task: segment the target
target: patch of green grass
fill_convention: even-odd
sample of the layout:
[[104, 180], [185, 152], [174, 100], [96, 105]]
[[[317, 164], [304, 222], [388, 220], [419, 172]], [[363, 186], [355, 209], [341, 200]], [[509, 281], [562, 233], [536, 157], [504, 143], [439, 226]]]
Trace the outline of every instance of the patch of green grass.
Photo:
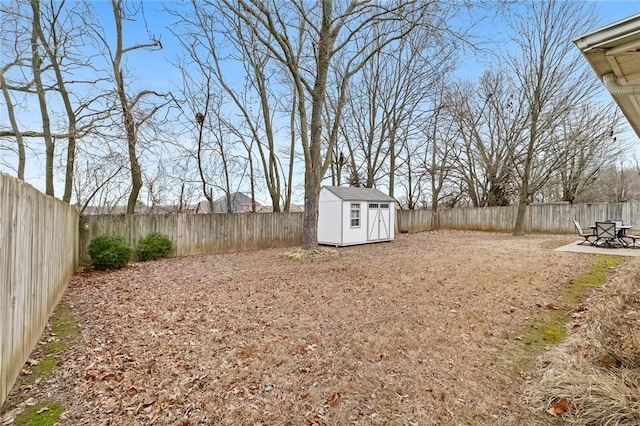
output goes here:
[[583, 274], [577, 276], [573, 278], [564, 286], [562, 296], [562, 303], [572, 309], [583, 301], [586, 295], [594, 288], [605, 282], [606, 276], [608, 270], [623, 263], [626, 259], [620, 256], [604, 255], [599, 255], [592, 266], [591, 270]]
[[530, 371], [533, 367], [534, 356], [541, 354], [547, 347], [560, 343], [566, 336], [566, 325], [569, 321], [572, 310], [580, 304], [587, 297], [591, 290], [605, 282], [607, 272], [612, 268], [626, 261], [624, 257], [607, 255], [597, 255], [590, 270], [569, 280], [563, 287], [560, 297], [561, 305], [541, 312], [526, 325], [518, 334], [519, 345], [515, 350], [516, 355], [512, 361], [512, 365], [509, 369], [512, 375], [519, 376], [522, 371]]
[[53, 426], [57, 421], [65, 409], [60, 405], [47, 400], [30, 407], [21, 413], [15, 418], [14, 425], [19, 426]]
[[67, 349], [72, 340], [80, 334], [79, 326], [69, 306], [64, 304], [59, 304], [55, 310], [50, 320], [51, 326], [51, 333], [55, 335], [56, 339], [48, 343], [44, 350], [45, 354], [49, 356], [53, 356]]
[[80, 330], [76, 319], [68, 305], [64, 304], [59, 304], [52, 316], [51, 321], [51, 332], [55, 334], [60, 338], [73, 337], [80, 335]]
[[59, 304], [54, 311], [50, 319], [51, 334], [55, 335], [55, 339], [50, 341], [44, 346], [43, 351], [45, 356], [38, 364], [31, 367], [31, 374], [26, 376], [24, 380], [28, 383], [32, 383], [36, 380], [44, 376], [56, 367], [57, 363], [56, 355], [67, 349], [72, 342], [80, 333], [79, 326], [69, 306], [64, 304]]
[[65, 342], [58, 340], [57, 340], [49, 342], [46, 346], [45, 351], [46, 356], [47, 355], [55, 355], [61, 352], [67, 348], [67, 344]]
[[38, 364], [31, 367], [31, 375], [29, 375], [27, 380], [32, 383], [32, 382], [50, 372], [55, 367], [57, 363], [55, 357], [49, 357], [42, 359]]

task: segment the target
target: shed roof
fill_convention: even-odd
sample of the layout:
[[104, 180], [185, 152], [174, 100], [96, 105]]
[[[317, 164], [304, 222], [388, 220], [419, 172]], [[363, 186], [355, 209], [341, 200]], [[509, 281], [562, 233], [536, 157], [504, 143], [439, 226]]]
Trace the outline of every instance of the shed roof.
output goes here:
[[578, 37], [573, 40], [617, 103], [633, 128], [636, 134], [640, 136], [640, 14], [638, 14]]
[[396, 202], [393, 198], [374, 188], [354, 187], [324, 186], [324, 188], [331, 192], [342, 200], [349, 201], [379, 201]]

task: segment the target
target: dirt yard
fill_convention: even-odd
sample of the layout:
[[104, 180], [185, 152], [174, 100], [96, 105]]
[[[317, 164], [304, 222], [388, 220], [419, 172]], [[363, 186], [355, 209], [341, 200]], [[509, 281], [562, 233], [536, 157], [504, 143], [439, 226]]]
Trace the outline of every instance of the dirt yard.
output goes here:
[[119, 272], [82, 271], [73, 279], [63, 301], [76, 315], [82, 333], [74, 346], [60, 354], [56, 368], [36, 384], [14, 388], [10, 403], [31, 396], [59, 401], [64, 407], [60, 425], [192, 425], [235, 424], [260, 425], [348, 424], [371, 425], [498, 425], [547, 424], [551, 415], [534, 411], [521, 402], [523, 378], [513, 360], [522, 355], [517, 336], [525, 325], [549, 304], [558, 303], [561, 286], [571, 277], [589, 269], [592, 255], [553, 252], [554, 248], [576, 239], [572, 236], [529, 235], [524, 237], [476, 232], [440, 231], [398, 236], [394, 242], [341, 248], [320, 259], [293, 260], [284, 255], [289, 249], [184, 257], [148, 263], [134, 263]]

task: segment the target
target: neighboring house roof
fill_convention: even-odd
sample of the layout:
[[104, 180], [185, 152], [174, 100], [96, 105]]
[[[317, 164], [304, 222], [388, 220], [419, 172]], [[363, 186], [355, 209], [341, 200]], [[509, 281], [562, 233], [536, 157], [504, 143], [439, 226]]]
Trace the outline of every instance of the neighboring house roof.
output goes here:
[[578, 37], [573, 40], [585, 57], [619, 106], [637, 135], [640, 136], [640, 14], [638, 14]]
[[344, 201], [381, 201], [396, 202], [393, 198], [374, 188], [352, 187], [326, 186], [323, 187]]
[[[251, 206], [252, 202], [251, 198], [245, 194], [240, 192], [236, 192], [231, 194], [231, 212], [237, 213], [238, 212], [244, 212], [245, 210], [244, 206]], [[227, 202], [227, 196], [223, 196], [213, 201], [214, 213], [228, 213]], [[256, 200], [255, 205], [259, 206], [261, 205]]]

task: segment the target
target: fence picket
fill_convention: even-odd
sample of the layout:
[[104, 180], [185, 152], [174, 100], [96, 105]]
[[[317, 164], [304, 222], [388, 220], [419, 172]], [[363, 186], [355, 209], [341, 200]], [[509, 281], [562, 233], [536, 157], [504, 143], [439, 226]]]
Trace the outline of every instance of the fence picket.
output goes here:
[[[626, 203], [602, 203], [572, 204], [562, 203], [534, 204], [528, 206], [525, 222], [525, 233], [571, 233], [575, 232], [572, 220], [577, 219], [585, 226], [593, 223], [597, 220], [620, 219], [634, 227], [640, 230], [640, 202], [630, 202]], [[501, 232], [512, 232], [515, 223], [517, 206], [507, 206], [503, 207], [459, 208], [440, 208], [435, 211], [422, 209], [418, 210], [397, 210], [398, 229], [416, 232], [437, 229], [450, 229], [475, 230]]]
[[251, 213], [235, 214], [231, 213], [201, 214], [131, 215], [107, 215], [83, 216], [80, 220], [80, 258], [84, 263], [89, 263], [88, 247], [92, 239], [98, 236], [107, 234], [121, 236], [130, 246], [135, 247], [141, 238], [153, 232], [157, 232], [167, 235], [174, 244], [173, 254], [178, 256], [207, 253], [237, 251], [275, 247], [285, 247], [301, 244], [303, 218], [302, 213]]

